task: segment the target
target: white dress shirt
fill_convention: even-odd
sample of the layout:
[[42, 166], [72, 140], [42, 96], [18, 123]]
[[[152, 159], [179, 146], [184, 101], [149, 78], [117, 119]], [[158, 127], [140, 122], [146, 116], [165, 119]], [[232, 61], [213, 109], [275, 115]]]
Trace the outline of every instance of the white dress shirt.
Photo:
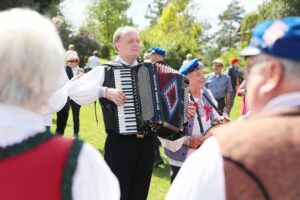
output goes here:
[[43, 117], [44, 125], [47, 126], [51, 126], [52, 124], [52, 113], [59, 112], [57, 111], [61, 110], [66, 103], [67, 101], [67, 93], [61, 89], [69, 80], [65, 71], [64, 69], [63, 71], [60, 78], [58, 88], [51, 96], [48, 102], [43, 111]]
[[[56, 96], [52, 98], [52, 103], [49, 107], [45, 113], [53, 113], [59, 111], [64, 105], [60, 106], [62, 102], [66, 102], [68, 96], [79, 105], [83, 105], [91, 103], [97, 100], [102, 97], [105, 97], [105, 91], [107, 87], [104, 87], [103, 84], [105, 77], [105, 70], [103, 66], [98, 66], [93, 69], [78, 79], [74, 79], [70, 80], [53, 95]], [[127, 63], [118, 56], [117, 55], [116, 61], [124, 64], [125, 65], [130, 65]], [[132, 66], [139, 64], [136, 60]]]
[[[111, 171], [101, 156], [99, 152], [90, 145], [85, 143], [82, 148], [78, 158], [77, 168], [73, 177], [72, 194], [74, 200], [118, 200], [120, 197], [120, 191], [117, 179]], [[45, 130], [44, 124], [41, 117], [28, 110], [18, 107], [0, 104], [0, 147], [2, 148], [19, 143]]]

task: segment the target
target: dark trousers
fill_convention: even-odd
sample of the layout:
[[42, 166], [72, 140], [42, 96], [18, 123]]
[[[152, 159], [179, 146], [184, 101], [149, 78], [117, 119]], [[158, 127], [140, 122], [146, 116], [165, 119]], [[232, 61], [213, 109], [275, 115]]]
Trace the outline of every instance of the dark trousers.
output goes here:
[[57, 127], [55, 132], [58, 134], [63, 135], [66, 127], [69, 113], [70, 105], [69, 100], [68, 100], [64, 107], [58, 112], [57, 113], [57, 123], [56, 121]]
[[70, 100], [71, 109], [72, 109], [73, 120], [73, 124], [74, 136], [77, 136], [78, 137], [80, 122], [80, 110], [81, 106], [72, 100]]
[[112, 135], [108, 134], [106, 140], [105, 145], [105, 149], [104, 158], [107, 163], [114, 174], [115, 174], [119, 181], [121, 192], [121, 200], [146, 200], [148, 194], [151, 178], [153, 168], [154, 152], [154, 140], [153, 135], [149, 135], [143, 138], [138, 138], [134, 135], [126, 136], [116, 135]]
[[180, 169], [180, 167], [172, 165], [170, 165], [171, 169], [171, 184], [172, 184], [178, 173]]
[[223, 110], [225, 106], [225, 98], [219, 98], [221, 99], [216, 99], [216, 100], [218, 103], [218, 112], [219, 110], [222, 114], [223, 112]]
[[71, 107], [73, 116], [73, 124], [74, 136], [78, 137], [80, 120], [79, 121], [80, 112], [80, 108], [82, 107], [72, 100], [68, 100], [66, 104], [63, 108], [63, 109], [58, 112], [57, 113], [57, 126], [56, 133], [62, 135], [63, 135], [66, 127], [69, 114], [70, 107]]
[[154, 162], [153, 166], [156, 167], [162, 164], [163, 164], [163, 160], [160, 154], [159, 148], [161, 144], [158, 138], [156, 137], [158, 136], [154, 136], [154, 147], [155, 145], [154, 150]]

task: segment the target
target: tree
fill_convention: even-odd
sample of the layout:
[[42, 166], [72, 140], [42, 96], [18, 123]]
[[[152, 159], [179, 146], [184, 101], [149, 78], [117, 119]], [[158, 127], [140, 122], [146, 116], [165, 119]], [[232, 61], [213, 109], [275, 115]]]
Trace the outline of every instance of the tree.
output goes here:
[[71, 30], [71, 26], [67, 23], [62, 14], [56, 14], [58, 15], [54, 17], [53, 16], [52, 21], [55, 25], [62, 41], [64, 47], [65, 47], [66, 50], [71, 42], [71, 38], [72, 34], [73, 34]]
[[160, 17], [161, 17], [163, 10], [163, 8], [167, 5], [168, 1], [169, 0], [154, 0], [153, 5], [153, 7], [152, 8], [150, 3], [148, 6], [147, 13], [146, 12], [145, 18], [149, 20], [150, 20], [150, 26], [154, 26], [157, 22]]
[[[274, 12], [278, 12], [278, 17], [296, 16], [299, 16], [300, 12], [300, 1], [298, 0], [271, 0], [272, 4], [270, 5], [273, 5], [271, 10]], [[275, 10], [273, 9], [276, 5], [277, 9]]]
[[80, 59], [80, 61], [79, 65], [81, 66], [85, 66], [86, 63], [89, 56], [91, 56], [93, 51], [96, 50], [100, 49], [100, 45], [94, 39], [90, 38], [88, 34], [86, 33], [82, 33], [75, 35], [70, 38], [70, 43], [74, 44], [77, 52]]
[[[55, 6], [61, 1], [59, 0], [10, 0], [6, 1], [2, 0], [1, 2], [0, 0], [0, 10], [4, 10], [12, 8], [21, 7], [29, 7], [39, 12], [44, 14], [48, 12], [50, 8], [54, 9], [54, 4]], [[53, 14], [52, 12], [50, 13]], [[52, 16], [54, 15], [50, 15]], [[57, 11], [57, 8], [56, 9]]]
[[[99, 43], [107, 48], [111, 51], [113, 50], [112, 41], [113, 35], [116, 29], [121, 26], [128, 25], [133, 25], [132, 20], [127, 17], [126, 12], [131, 4], [128, 0], [98, 0], [93, 7], [90, 8], [89, 15], [87, 21], [87, 25], [84, 29], [88, 30], [89, 32], [93, 32], [92, 34]], [[109, 59], [110, 52], [108, 56]]]
[[237, 31], [242, 21], [242, 17], [244, 13], [245, 12], [243, 8], [240, 4], [238, 0], [233, 0], [229, 5], [228, 3], [227, 9], [220, 15], [219, 16], [220, 23], [219, 24], [221, 28], [217, 31], [216, 36], [217, 34], [217, 43], [221, 51], [223, 52], [233, 47], [237, 46], [239, 41], [240, 41], [239, 35], [237, 35]]
[[257, 11], [250, 13], [245, 16], [244, 16], [242, 24], [240, 31], [241, 37], [242, 42], [243, 40], [243, 46], [247, 46], [250, 41], [251, 34], [251, 30], [253, 29], [256, 24], [262, 21], [276, 19], [289, 16], [295, 16], [299, 15], [300, 11], [300, 1], [296, 0], [267, 0], [269, 1], [264, 1], [260, 6], [259, 4]]
[[178, 69], [181, 65], [184, 58], [187, 53], [191, 53], [198, 58], [199, 54], [200, 41], [199, 37], [201, 33], [201, 25], [196, 21], [195, 17], [188, 13], [187, 7], [191, 1], [187, 0], [174, 0], [169, 2], [163, 10], [162, 15], [158, 20], [156, 24], [151, 27], [146, 28], [141, 34], [142, 42], [143, 40], [144, 51], [147, 51], [148, 48], [154, 45], [156, 45], [166, 49], [168, 53], [166, 59], [171, 66]]

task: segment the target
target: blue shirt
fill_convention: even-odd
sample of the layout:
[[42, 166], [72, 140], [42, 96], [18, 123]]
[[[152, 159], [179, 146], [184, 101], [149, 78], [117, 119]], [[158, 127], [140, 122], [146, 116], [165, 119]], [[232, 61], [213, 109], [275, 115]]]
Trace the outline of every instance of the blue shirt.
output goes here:
[[212, 93], [215, 99], [218, 99], [226, 97], [226, 93], [230, 93], [234, 91], [233, 90], [230, 77], [227, 75], [222, 73], [218, 76], [215, 75], [215, 73], [211, 73], [207, 75], [206, 74], [206, 79], [205, 84], [206, 88], [210, 90]]

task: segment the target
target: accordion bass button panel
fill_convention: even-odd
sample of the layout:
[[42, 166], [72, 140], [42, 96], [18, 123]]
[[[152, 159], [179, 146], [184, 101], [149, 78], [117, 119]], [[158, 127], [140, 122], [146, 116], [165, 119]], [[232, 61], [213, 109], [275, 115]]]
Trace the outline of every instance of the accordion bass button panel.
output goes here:
[[131, 73], [130, 69], [124, 68], [120, 68], [122, 69], [116, 69], [114, 70], [114, 74], [115, 88], [120, 90], [124, 93], [127, 98], [127, 100], [125, 101], [123, 106], [117, 106], [118, 116], [119, 126], [119, 130], [120, 134], [126, 135], [129, 134], [136, 134], [137, 132], [137, 124], [135, 110], [134, 100], [133, 93], [133, 89], [131, 77]]

